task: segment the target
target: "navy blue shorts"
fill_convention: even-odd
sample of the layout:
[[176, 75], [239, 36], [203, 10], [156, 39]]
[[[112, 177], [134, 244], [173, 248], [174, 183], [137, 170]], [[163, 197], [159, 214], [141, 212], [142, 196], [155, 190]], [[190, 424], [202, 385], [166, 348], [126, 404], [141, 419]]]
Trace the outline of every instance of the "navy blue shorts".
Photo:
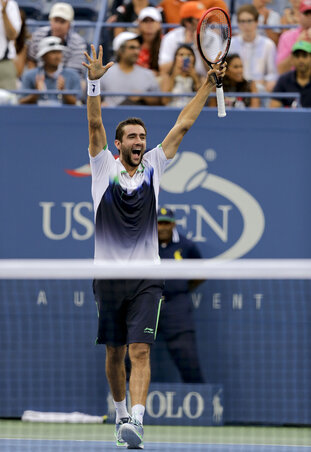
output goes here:
[[156, 338], [157, 327], [161, 305], [162, 292], [164, 283], [159, 280], [94, 280], [93, 287], [98, 310], [98, 333], [96, 343], [118, 346], [134, 343], [145, 343], [152, 344]]

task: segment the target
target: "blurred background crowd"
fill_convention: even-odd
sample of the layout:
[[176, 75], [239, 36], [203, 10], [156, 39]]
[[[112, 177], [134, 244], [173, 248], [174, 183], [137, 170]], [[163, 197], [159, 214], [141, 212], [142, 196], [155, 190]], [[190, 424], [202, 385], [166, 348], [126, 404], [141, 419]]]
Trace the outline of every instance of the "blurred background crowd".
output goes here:
[[[183, 107], [199, 88], [208, 71], [199, 54], [196, 43], [196, 29], [200, 18], [206, 9], [216, 6], [223, 8], [231, 18], [233, 34], [224, 84], [226, 106], [238, 108], [248, 108], [311, 107], [311, 0], [230, 0], [159, 0], [73, 0], [65, 3], [48, 0], [0, 0], [0, 103], [51, 105], [57, 104], [83, 105], [86, 101], [86, 73], [81, 63], [85, 59], [84, 52], [89, 52], [91, 43], [103, 45], [104, 63], [112, 60], [116, 63], [101, 80], [102, 104], [107, 107], [121, 105], [160, 105]], [[297, 97], [277, 97], [275, 93], [297, 93]], [[216, 106], [216, 98], [211, 96], [208, 106]]]

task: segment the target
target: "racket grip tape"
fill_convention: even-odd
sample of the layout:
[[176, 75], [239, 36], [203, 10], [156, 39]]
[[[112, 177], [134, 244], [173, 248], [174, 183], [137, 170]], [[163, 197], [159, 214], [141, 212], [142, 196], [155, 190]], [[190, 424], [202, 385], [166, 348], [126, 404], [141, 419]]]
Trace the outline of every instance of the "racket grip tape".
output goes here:
[[216, 87], [216, 94], [218, 110], [218, 117], [225, 117], [226, 115], [225, 104], [223, 88], [222, 86], [220, 87]]

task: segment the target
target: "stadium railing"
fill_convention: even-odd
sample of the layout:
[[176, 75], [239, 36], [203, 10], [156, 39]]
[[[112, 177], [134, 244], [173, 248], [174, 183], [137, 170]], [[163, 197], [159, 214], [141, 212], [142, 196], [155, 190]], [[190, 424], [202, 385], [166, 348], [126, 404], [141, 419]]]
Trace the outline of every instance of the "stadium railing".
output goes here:
[[[263, 93], [234, 92], [233, 92], [226, 92], [225, 95], [227, 97], [232, 97], [255, 98], [265, 99], [274, 98], [279, 99], [286, 98], [296, 100], [298, 105], [300, 105], [300, 94], [295, 92], [285, 93], [273, 93], [269, 92]], [[21, 89], [17, 90], [11, 90], [10, 92], [18, 96], [31, 94], [48, 95], [59, 95], [70, 94], [75, 95], [80, 93], [75, 90], [65, 90], [61, 91], [57, 90], [46, 90], [42, 91], [30, 89]], [[181, 95], [180, 93], [162, 92], [139, 92], [134, 94], [135, 96], [144, 97], [180, 97], [193, 97], [196, 93], [185, 93]], [[123, 91], [113, 92], [104, 91], [100, 93], [104, 97], [113, 97], [115, 96], [128, 98], [133, 96], [133, 92], [121, 92]], [[216, 97], [216, 93], [211, 93], [209, 97]]]

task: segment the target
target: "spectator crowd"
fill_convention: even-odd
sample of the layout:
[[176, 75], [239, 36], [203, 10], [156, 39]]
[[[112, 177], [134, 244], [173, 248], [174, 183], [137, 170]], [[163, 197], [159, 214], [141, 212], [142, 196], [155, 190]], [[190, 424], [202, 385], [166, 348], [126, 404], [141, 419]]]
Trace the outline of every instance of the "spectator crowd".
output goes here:
[[[162, 105], [182, 107], [190, 100], [190, 94], [198, 91], [207, 70], [196, 45], [196, 29], [200, 18], [208, 8], [216, 6], [224, 9], [230, 14], [228, 3], [223, 0], [164, 0], [157, 2], [146, 0], [115, 0], [110, 3], [106, 15], [107, 28], [103, 27], [100, 41], [103, 45], [105, 62], [112, 61], [116, 62], [101, 81], [102, 103], [104, 107], [120, 105]], [[227, 106], [238, 108], [256, 108], [260, 106], [273, 108], [288, 107], [311, 107], [311, 0], [288, 0], [283, 11], [276, 11], [270, 6], [271, 0], [249, 0], [249, 3], [236, 1], [237, 6], [231, 17], [233, 32], [228, 59], [228, 67], [224, 82], [225, 100]], [[47, 15], [48, 25], [36, 27], [30, 34], [27, 24], [27, 14], [15, 0], [0, 0], [0, 103], [5, 103], [5, 93], [10, 100], [11, 93], [17, 90], [16, 101], [21, 104], [61, 104], [80, 105], [86, 102], [86, 72], [81, 63], [85, 59], [84, 52], [89, 49], [90, 43], [74, 27], [75, 10], [69, 2], [53, 3]], [[297, 98], [278, 97], [273, 93], [297, 93]], [[208, 106], [215, 106], [216, 98], [210, 98]], [[252, 93], [253, 97], [242, 96], [238, 93]], [[254, 93], [260, 93], [257, 99]]]

